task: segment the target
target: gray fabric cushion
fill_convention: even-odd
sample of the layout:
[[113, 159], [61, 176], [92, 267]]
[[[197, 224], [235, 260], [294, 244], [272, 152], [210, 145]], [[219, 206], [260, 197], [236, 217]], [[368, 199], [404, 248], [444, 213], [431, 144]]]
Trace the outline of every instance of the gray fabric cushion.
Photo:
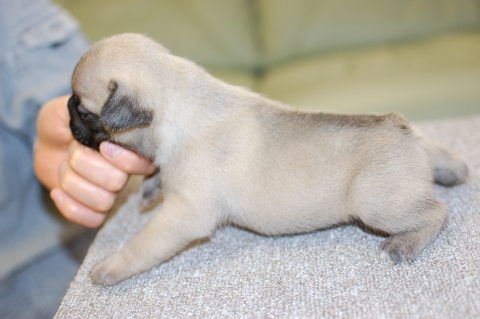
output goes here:
[[419, 124], [420, 129], [443, 145], [457, 152], [467, 161], [471, 174], [467, 183], [453, 188], [437, 187], [438, 194], [448, 205], [451, 211], [448, 225], [435, 242], [425, 249], [414, 263], [391, 266], [380, 261], [378, 257], [378, 247], [383, 238], [368, 234], [353, 226], [344, 226], [303, 235], [280, 237], [265, 237], [233, 227], [220, 228], [209, 241], [194, 245], [160, 266], [112, 287], [93, 285], [88, 274], [93, 265], [102, 258], [117, 250], [142, 227], [149, 218], [149, 214], [138, 215], [136, 208], [137, 195], [132, 195], [98, 234], [56, 314], [56, 318], [182, 318], [189, 316], [200, 318], [237, 318], [241, 317], [310, 318], [478, 318], [480, 314], [480, 152], [480, 116]]

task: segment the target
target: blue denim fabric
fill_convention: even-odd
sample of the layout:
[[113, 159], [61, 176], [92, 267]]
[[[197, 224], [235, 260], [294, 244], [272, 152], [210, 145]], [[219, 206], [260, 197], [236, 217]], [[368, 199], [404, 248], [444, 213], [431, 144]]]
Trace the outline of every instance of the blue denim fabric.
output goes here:
[[61, 243], [66, 231], [70, 231], [62, 219], [56, 217], [45, 191], [34, 175], [32, 162], [34, 141], [36, 133], [36, 118], [41, 105], [52, 98], [70, 93], [70, 80], [71, 74], [79, 58], [89, 47], [88, 41], [79, 30], [78, 24], [67, 12], [46, 0], [0, 0], [0, 279], [16, 268]]

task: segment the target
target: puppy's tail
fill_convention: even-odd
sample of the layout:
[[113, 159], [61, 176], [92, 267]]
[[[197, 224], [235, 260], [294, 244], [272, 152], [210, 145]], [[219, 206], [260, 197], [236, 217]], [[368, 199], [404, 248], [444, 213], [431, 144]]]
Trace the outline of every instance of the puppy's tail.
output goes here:
[[430, 154], [433, 162], [434, 172], [434, 178], [437, 183], [447, 186], [452, 186], [460, 184], [466, 181], [468, 174], [468, 168], [464, 161], [457, 155], [453, 153], [431, 141], [430, 142]]

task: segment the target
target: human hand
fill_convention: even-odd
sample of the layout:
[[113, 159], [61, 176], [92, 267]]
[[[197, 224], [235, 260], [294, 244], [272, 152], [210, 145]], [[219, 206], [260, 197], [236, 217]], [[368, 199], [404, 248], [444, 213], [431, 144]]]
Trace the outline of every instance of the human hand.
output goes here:
[[100, 145], [100, 153], [78, 143], [74, 140], [70, 130], [67, 104], [69, 96], [64, 96], [49, 101], [41, 108], [37, 120], [38, 141], [34, 156], [34, 168], [37, 176], [44, 186], [51, 190], [50, 195], [56, 206], [66, 219], [84, 226], [92, 228], [97, 227], [103, 223], [106, 217], [106, 212], [112, 207], [119, 192], [127, 182], [130, 174], [150, 174], [157, 170], [155, 166], [145, 158], [131, 151], [122, 148], [115, 144], [103, 141]]

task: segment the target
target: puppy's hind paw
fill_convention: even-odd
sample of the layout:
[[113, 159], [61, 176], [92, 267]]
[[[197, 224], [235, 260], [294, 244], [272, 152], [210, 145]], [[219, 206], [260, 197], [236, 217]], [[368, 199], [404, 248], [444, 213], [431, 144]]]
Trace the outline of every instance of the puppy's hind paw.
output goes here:
[[423, 248], [409, 236], [406, 234], [401, 234], [399, 235], [394, 235], [388, 238], [384, 241], [380, 247], [380, 259], [385, 262], [395, 265], [402, 262], [407, 262], [412, 263], [417, 257]]

